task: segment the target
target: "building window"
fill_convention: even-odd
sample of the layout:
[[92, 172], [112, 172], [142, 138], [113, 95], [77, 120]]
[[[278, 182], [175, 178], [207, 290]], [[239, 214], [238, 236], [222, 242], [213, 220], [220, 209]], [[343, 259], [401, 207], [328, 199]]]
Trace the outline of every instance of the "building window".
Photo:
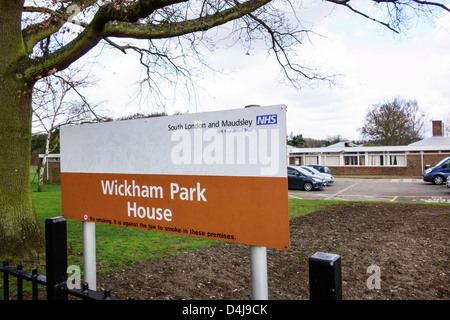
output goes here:
[[358, 165], [358, 157], [356, 156], [344, 156], [344, 165], [348, 166], [352, 166], [352, 165], [354, 166]]
[[314, 165], [318, 164], [318, 156], [305, 156], [305, 165]]
[[325, 164], [329, 166], [339, 166], [340, 164], [340, 158], [338, 154], [337, 156], [331, 155], [326, 155], [325, 158]]
[[352, 154], [350, 154], [344, 155], [344, 165], [347, 166], [364, 166], [365, 164], [365, 158], [364, 154], [356, 153]]
[[368, 156], [368, 165], [371, 166], [406, 166], [406, 155], [403, 153], [375, 153], [373, 154], [369, 153]]
[[369, 154], [368, 157], [368, 165], [371, 166], [380, 166], [384, 165], [384, 156], [379, 154]]
[[319, 156], [312, 153], [304, 154], [301, 158], [301, 164], [305, 165], [320, 164], [324, 164], [328, 166], [407, 166], [407, 157], [405, 152], [385, 152], [348, 152], [343, 154], [335, 153], [324, 153]]
[[394, 166], [405, 166], [406, 164], [406, 156], [404, 155], [390, 155], [389, 158], [390, 162], [389, 165]]

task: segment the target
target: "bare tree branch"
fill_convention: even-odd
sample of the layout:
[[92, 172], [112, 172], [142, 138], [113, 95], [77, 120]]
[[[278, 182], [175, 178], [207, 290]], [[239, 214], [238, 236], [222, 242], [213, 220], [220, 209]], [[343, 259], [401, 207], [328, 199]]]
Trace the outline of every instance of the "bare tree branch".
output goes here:
[[98, 10], [92, 20], [80, 34], [70, 43], [51, 53], [43, 59], [30, 60], [22, 64], [27, 67], [23, 72], [23, 77], [31, 81], [35, 80], [38, 75], [42, 76], [54, 69], [61, 70], [66, 68], [99, 43], [102, 38], [110, 36], [143, 39], [150, 39], [174, 37], [215, 27], [241, 17], [250, 11], [267, 4], [271, 0], [250, 0], [241, 5], [220, 11], [213, 15], [180, 22], [171, 23], [167, 26], [153, 25], [147, 25], [136, 23], [139, 19], [147, 17], [157, 10], [175, 4], [184, 2], [187, 0], [171, 0], [161, 1], [141, 0], [129, 5], [118, 2], [103, 4]]
[[213, 14], [202, 16], [198, 18], [164, 24], [136, 24], [125, 22], [114, 22], [110, 23], [106, 26], [105, 35], [107, 36], [133, 38], [136, 39], [155, 39], [175, 37], [200, 31], [206, 31], [215, 27], [229, 22], [238, 19], [270, 2], [270, 0], [251, 0], [242, 4], [238, 3], [234, 6], [230, 8], [224, 9]]
[[[450, 8], [446, 6], [443, 2], [414, 0], [372, 0], [373, 3], [384, 5], [388, 13], [388, 17], [391, 21], [385, 21], [375, 18], [351, 5], [352, 0], [325, 0], [325, 1], [346, 7], [353, 12], [363, 17], [381, 25], [396, 33], [400, 33], [399, 27], [404, 23], [406, 18], [402, 11], [405, 8], [409, 8], [413, 10], [417, 13], [432, 13], [435, 9], [439, 9], [450, 12]], [[356, 0], [353, 4], [357, 4]]]
[[[287, 47], [283, 45], [280, 41], [280, 36], [277, 31], [274, 31], [270, 26], [260, 19], [251, 13], [247, 15], [259, 23], [269, 34], [272, 41], [272, 50], [275, 54], [277, 60], [283, 71], [286, 78], [295, 86], [297, 86], [298, 82], [296, 79], [292, 78], [290, 70], [295, 72], [297, 78], [299, 74], [304, 78], [308, 80], [323, 80], [327, 79], [330, 80], [330, 78], [321, 76], [305, 66], [301, 66], [294, 63], [289, 55]], [[299, 39], [294, 37], [294, 40], [299, 43]]]
[[[75, 0], [62, 2], [56, 1], [57, 5], [40, 8], [25, 6], [23, 10], [31, 14], [40, 14], [46, 17], [42, 21], [30, 24], [22, 31], [27, 54], [31, 53], [36, 44], [40, 44], [40, 55], [32, 58], [22, 58], [16, 72], [31, 83], [42, 77], [64, 69], [81, 57], [103, 40], [110, 45], [124, 53], [129, 49], [139, 54], [141, 64], [146, 68], [147, 82], [154, 80], [149, 76], [157, 74], [150, 69], [158, 64], [153, 63], [147, 58], [153, 56], [156, 61], [163, 61], [180, 76], [189, 75], [188, 69], [176, 64], [175, 60], [164, 47], [158, 47], [153, 43], [150, 48], [120, 43], [112, 38], [129, 39], [145, 39], [150, 40], [186, 37], [190, 53], [199, 54], [196, 45], [208, 39], [202, 37], [206, 31], [234, 20], [235, 32], [240, 30], [248, 35], [245, 41], [250, 45], [254, 39], [265, 39], [269, 48], [274, 54], [287, 80], [296, 86], [303, 80], [308, 81], [318, 79], [331, 81], [329, 77], [322, 76], [316, 71], [298, 63], [291, 49], [301, 44], [302, 36], [312, 31], [297, 25], [290, 25], [281, 12], [271, 11], [274, 7], [271, 0], [224, 1], [214, 0], [197, 1], [177, 0], [116, 0], [101, 2], [93, 0]], [[438, 10], [450, 11], [443, 1], [401, 0], [371, 0], [387, 15], [384, 19], [373, 16], [364, 9], [358, 8], [359, 3], [354, 0], [326, 0], [326, 1], [345, 8], [396, 33], [400, 32], [400, 27], [406, 20], [405, 10], [413, 10], [419, 15], [426, 15]], [[61, 41], [55, 34], [64, 32], [63, 27], [70, 17], [68, 9], [71, 5], [78, 5], [80, 10], [90, 10], [90, 21], [76, 21], [80, 31], [68, 44]], [[237, 22], [241, 20], [244, 24], [239, 26]], [[293, 4], [287, 1], [293, 11]]]

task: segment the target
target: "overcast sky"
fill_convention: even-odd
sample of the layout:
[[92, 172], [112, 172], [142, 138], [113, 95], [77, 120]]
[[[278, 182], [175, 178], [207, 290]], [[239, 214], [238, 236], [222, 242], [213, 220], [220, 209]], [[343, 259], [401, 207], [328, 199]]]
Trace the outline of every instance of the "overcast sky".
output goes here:
[[[280, 69], [272, 56], [268, 56], [267, 50], [251, 50], [248, 55], [239, 45], [231, 49], [216, 50], [209, 59], [213, 66], [224, 71], [198, 78], [197, 103], [190, 106], [182, 96], [177, 101], [166, 106], [166, 112], [198, 112], [241, 108], [249, 104], [269, 105], [282, 104], [287, 106], [287, 133], [301, 134], [305, 137], [319, 139], [337, 135], [350, 139], [360, 139], [358, 129], [363, 125], [365, 114], [370, 106], [398, 97], [417, 100], [420, 107], [428, 113], [431, 119], [450, 118], [450, 92], [448, 83], [450, 78], [450, 14], [444, 14], [434, 24], [421, 22], [400, 35], [395, 35], [390, 31], [379, 26], [342, 8], [333, 11], [331, 5], [321, 2], [317, 5], [307, 6], [301, 18], [313, 24], [313, 30], [320, 35], [310, 37], [311, 41], [299, 46], [298, 53], [307, 64], [317, 66], [324, 75], [342, 74], [336, 78], [336, 86], [325, 82], [317, 82], [298, 90], [278, 82]], [[137, 112], [150, 113], [156, 110], [135, 96], [137, 87], [133, 85], [140, 73], [136, 60], [127, 55], [118, 53], [106, 59], [100, 55], [96, 58], [98, 63], [91, 71], [100, 79], [99, 86], [88, 92], [91, 96], [103, 101], [102, 108], [108, 109], [117, 117]]]

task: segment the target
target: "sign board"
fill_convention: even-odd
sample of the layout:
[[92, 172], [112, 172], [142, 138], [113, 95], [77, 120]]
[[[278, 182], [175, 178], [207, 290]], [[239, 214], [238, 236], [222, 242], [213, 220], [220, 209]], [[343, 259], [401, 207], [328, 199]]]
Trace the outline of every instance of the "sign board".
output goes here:
[[281, 249], [289, 249], [288, 194], [286, 160], [286, 106], [268, 106], [213, 112], [157, 117], [123, 121], [62, 127], [61, 132], [61, 174], [63, 215], [70, 219], [157, 231]]

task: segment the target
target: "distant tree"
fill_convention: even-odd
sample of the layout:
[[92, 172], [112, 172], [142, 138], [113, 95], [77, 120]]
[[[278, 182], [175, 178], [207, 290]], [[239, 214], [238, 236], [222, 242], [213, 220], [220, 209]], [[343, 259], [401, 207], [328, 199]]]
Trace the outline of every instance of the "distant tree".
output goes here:
[[379, 104], [374, 105], [367, 113], [363, 127], [359, 129], [362, 137], [369, 142], [387, 146], [400, 145], [406, 145], [419, 140], [423, 138], [424, 125], [428, 122], [428, 117], [425, 112], [420, 109], [416, 100], [406, 100], [399, 98], [395, 98], [394, 100]]
[[33, 134], [32, 136], [31, 147], [31, 151], [38, 150], [43, 150], [45, 146], [46, 136], [46, 134]]
[[116, 119], [116, 121], [130, 120], [135, 119], [149, 118], [156, 117], [167, 116], [167, 113], [164, 112], [160, 113], [157, 112], [157, 113], [146, 114], [136, 113], [129, 115], [124, 116]]
[[[59, 150], [59, 128], [64, 125], [78, 123], [85, 121], [99, 121], [101, 120], [94, 111], [95, 107], [89, 104], [78, 89], [94, 85], [97, 83], [90, 77], [78, 77], [78, 70], [71, 70], [61, 75], [55, 74], [41, 79], [35, 86], [35, 91], [33, 97], [33, 125], [41, 130], [46, 135], [44, 147], [41, 151], [43, 156], [39, 170], [38, 192], [42, 192], [44, 183], [44, 173], [48, 155]], [[69, 100], [72, 92], [76, 92], [75, 96], [79, 100]]]
[[324, 139], [319, 139], [305, 138], [307, 146], [307, 147], [312, 148], [325, 147], [343, 141], [349, 141], [349, 139], [347, 139], [341, 135], [337, 135], [333, 136], [328, 136]]
[[307, 144], [305, 139], [303, 138], [302, 134], [298, 134], [300, 135], [293, 136], [290, 141], [288, 141], [290, 145], [294, 146], [295, 147], [301, 148], [302, 147], [306, 147]]
[[327, 141], [326, 145], [332, 145], [341, 142], [345, 141], [346, 142], [350, 140], [346, 138], [345, 138], [341, 135], [336, 135], [334, 136], [327, 136], [326, 141]]
[[328, 143], [325, 139], [321, 139], [305, 138], [306, 142], [306, 147], [311, 148], [316, 148], [329, 145], [328, 144]]

